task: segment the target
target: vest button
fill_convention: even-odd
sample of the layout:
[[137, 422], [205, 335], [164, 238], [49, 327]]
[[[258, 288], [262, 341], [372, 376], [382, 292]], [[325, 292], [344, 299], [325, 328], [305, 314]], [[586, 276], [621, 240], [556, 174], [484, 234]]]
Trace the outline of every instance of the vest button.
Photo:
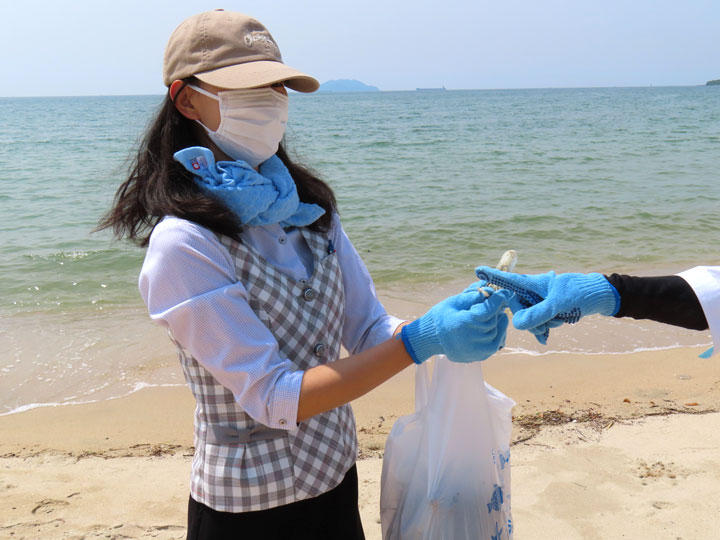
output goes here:
[[314, 355], [317, 357], [323, 357], [326, 351], [326, 345], [322, 343], [321, 343], [317, 345], [316, 345], [313, 351]]
[[306, 301], [310, 301], [316, 298], [317, 294], [315, 290], [309, 287], [302, 292], [302, 296]]

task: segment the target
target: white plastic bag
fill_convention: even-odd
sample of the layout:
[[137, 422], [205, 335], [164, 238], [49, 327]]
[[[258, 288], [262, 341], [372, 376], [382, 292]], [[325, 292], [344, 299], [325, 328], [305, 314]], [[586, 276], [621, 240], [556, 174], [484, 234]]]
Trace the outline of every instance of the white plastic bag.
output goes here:
[[469, 364], [454, 363], [439, 355], [434, 361], [434, 370], [431, 383], [428, 362], [416, 367], [415, 412], [396, 421], [386, 443], [381, 483], [380, 506], [383, 540], [511, 540], [513, 535], [510, 498], [510, 458], [511, 410], [515, 403], [483, 380], [481, 362]]

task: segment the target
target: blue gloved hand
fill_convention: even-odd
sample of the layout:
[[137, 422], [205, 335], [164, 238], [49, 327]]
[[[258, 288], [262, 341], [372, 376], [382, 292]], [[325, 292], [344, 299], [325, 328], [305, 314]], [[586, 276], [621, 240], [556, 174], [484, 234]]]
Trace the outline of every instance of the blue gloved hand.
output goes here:
[[513, 294], [506, 290], [496, 291], [486, 287], [487, 297], [478, 289], [487, 283], [481, 282], [472, 285], [460, 294], [447, 298], [430, 309], [425, 315], [402, 328], [401, 337], [408, 352], [416, 364], [420, 364], [433, 355], [444, 354], [452, 361], [467, 363], [486, 359], [504, 346], [508, 320], [504, 310]]
[[531, 331], [540, 343], [546, 344], [550, 329], [566, 323], [575, 323], [585, 316], [595, 313], [610, 316], [614, 315], [620, 308], [620, 297], [617, 291], [604, 276], [598, 273], [583, 274], [579, 273], [567, 273], [557, 275], [552, 271], [545, 274], [527, 275], [503, 272], [489, 267], [481, 266], [476, 269], [476, 275], [489, 283], [516, 293], [509, 304], [514, 315], [513, 324], [518, 329]]

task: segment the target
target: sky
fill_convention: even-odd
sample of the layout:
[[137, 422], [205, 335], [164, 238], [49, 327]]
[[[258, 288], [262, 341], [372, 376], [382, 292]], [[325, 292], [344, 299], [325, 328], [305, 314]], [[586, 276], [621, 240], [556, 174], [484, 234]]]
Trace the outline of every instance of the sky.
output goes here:
[[0, 97], [39, 96], [162, 94], [165, 90], [161, 78], [163, 49], [174, 28], [184, 19], [198, 12], [220, 8], [247, 13], [262, 21], [279, 44], [285, 63], [317, 78], [321, 82], [336, 79], [356, 79], [384, 90], [413, 90], [417, 87], [441, 87], [462, 89], [699, 85], [720, 77], [720, 0], [360, 0], [259, 0], [212, 2], [197, 0], [35, 0], [29, 4], [16, 0], [0, 0], [3, 22], [0, 34], [0, 57], [3, 67]]

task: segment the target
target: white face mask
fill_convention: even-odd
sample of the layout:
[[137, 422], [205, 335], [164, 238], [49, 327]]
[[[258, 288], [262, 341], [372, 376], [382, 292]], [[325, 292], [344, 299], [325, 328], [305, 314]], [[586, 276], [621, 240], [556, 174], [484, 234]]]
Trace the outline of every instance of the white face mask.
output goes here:
[[211, 140], [225, 153], [233, 159], [247, 162], [250, 166], [255, 168], [276, 153], [285, 132], [288, 116], [288, 97], [270, 87], [221, 91], [217, 96], [199, 87], [188, 85], [195, 90], [219, 102], [221, 122], [217, 130], [213, 132], [199, 121], [206, 130]]

